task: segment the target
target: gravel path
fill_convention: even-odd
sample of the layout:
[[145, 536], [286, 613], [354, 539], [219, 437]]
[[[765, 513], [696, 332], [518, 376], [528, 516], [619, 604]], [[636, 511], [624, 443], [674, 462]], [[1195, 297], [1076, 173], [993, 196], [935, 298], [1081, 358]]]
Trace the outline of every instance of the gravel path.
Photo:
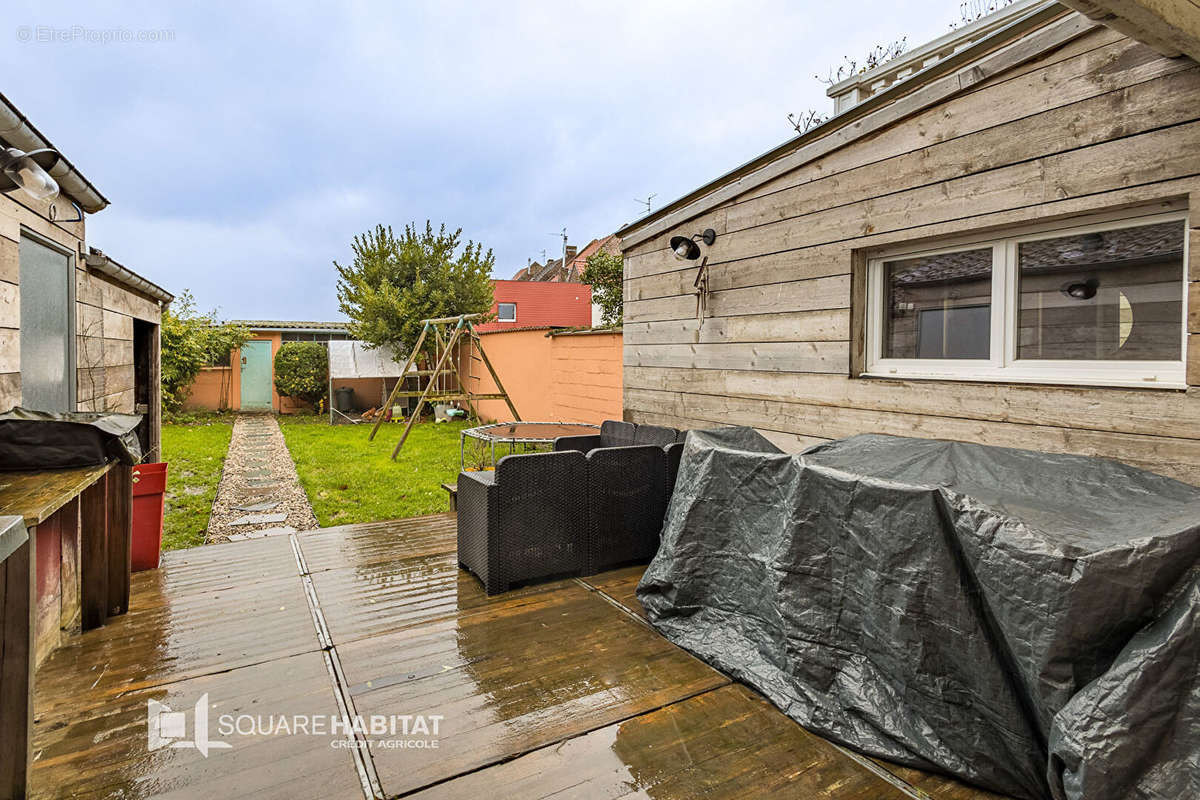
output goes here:
[[207, 530], [207, 541], [211, 543], [272, 535], [317, 528], [318, 522], [299, 482], [295, 468], [276, 420], [271, 414], [241, 415], [235, 421], [230, 445]]

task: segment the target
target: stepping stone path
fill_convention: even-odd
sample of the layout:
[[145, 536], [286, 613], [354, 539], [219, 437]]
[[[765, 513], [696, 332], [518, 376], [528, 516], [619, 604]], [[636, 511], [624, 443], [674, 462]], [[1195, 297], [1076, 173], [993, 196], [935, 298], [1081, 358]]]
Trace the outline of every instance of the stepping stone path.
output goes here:
[[299, 484], [295, 468], [276, 420], [272, 415], [247, 415], [236, 418], [229, 448], [207, 530], [207, 539], [210, 543], [241, 540], [286, 534], [319, 527], [305, 493]]

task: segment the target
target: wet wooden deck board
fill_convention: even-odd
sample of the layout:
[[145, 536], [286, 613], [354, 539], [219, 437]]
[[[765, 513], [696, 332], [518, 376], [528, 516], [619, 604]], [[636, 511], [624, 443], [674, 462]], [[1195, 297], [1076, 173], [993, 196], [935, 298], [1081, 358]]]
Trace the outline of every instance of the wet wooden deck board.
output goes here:
[[[800, 728], [747, 688], [738, 686], [670, 643], [617, 606], [645, 619], [633, 593], [643, 567], [533, 586], [488, 599], [475, 578], [457, 569], [453, 515], [344, 527], [296, 535], [358, 714], [441, 714], [444, 718], [437, 750], [376, 750], [372, 757], [388, 795], [424, 790], [427, 796], [556, 797], [824, 797], [842, 800], [926, 795], [941, 800], [994, 800], [995, 796], [945, 778], [886, 764], [910, 792], [905, 796], [858, 761]], [[168, 553], [161, 570], [134, 576], [130, 614], [58, 650], [39, 671], [36, 703], [34, 796], [151, 797], [361, 797], [351, 754], [315, 737], [278, 737], [243, 741], [204, 760], [193, 750], [146, 750], [146, 699], [188, 711], [207, 690], [214, 716], [241, 708], [253, 713], [329, 713], [335, 709], [333, 683], [325, 667], [289, 536]]]
[[469, 573], [458, 568], [456, 555], [451, 553], [365, 564], [357, 568], [335, 569], [313, 573], [311, 577], [328, 627], [335, 644], [393, 632], [435, 620], [456, 617], [460, 619], [500, 603], [513, 607], [531, 595], [559, 589], [566, 584], [562, 582], [522, 587], [491, 599], [486, 595], [479, 580]]
[[580, 579], [585, 583], [603, 593], [637, 616], [646, 619], [646, 614], [641, 604], [636, 597], [635, 591], [639, 581], [646, 568], [644, 564], [622, 568], [594, 576], [590, 576]]
[[421, 800], [473, 797], [504, 797], [568, 799], [652, 797], [661, 800], [772, 798], [859, 800], [909, 800], [913, 797], [866, 769], [827, 742], [804, 731], [747, 688], [734, 683], [572, 739], [560, 746], [546, 747], [506, 763], [450, 781], [413, 795]]
[[873, 760], [906, 783], [937, 800], [1009, 800], [1004, 796], [968, 785], [948, 776], [927, 773], [878, 759]]
[[373, 753], [384, 789], [391, 795], [407, 792], [688, 697], [729, 682], [724, 677], [583, 587], [570, 582], [555, 591], [538, 593], [507, 603], [491, 604], [483, 611], [337, 647], [359, 714], [443, 714], [439, 749], [407, 752], [380, 750]]
[[134, 574], [131, 584], [131, 611], [103, 627], [69, 639], [37, 670], [38, 719], [60, 713], [70, 714], [80, 706], [103, 704], [121, 692], [320, 649], [293, 553], [285, 541], [266, 539], [166, 553], [160, 570]]
[[297, 536], [303, 550], [309, 571], [314, 573], [324, 570], [343, 568], [359, 568], [370, 564], [423, 556], [453, 553], [456, 549], [456, 516], [452, 514], [439, 514], [394, 521], [340, 526], [302, 533]]
[[[322, 654], [311, 653], [129, 693], [61, 719], [39, 722], [35, 728], [34, 798], [90, 797], [155, 798], [191, 798], [258, 797], [291, 799], [363, 796], [350, 751], [332, 747], [330, 736], [218, 736], [218, 718], [224, 714], [335, 714], [336, 705]], [[187, 715], [189, 737], [193, 730], [195, 705], [206, 692], [211, 705], [210, 736], [233, 745], [229, 750], [212, 749], [206, 759], [194, 749], [167, 749], [147, 750], [147, 701], [153, 699]]]

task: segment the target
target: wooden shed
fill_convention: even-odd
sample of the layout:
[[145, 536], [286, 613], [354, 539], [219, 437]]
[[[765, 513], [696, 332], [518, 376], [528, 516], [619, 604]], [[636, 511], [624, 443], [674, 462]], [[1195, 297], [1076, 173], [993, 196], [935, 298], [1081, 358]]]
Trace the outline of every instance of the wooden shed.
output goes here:
[[[53, 189], [24, 159], [54, 147], [7, 99], [0, 94], [0, 147], [4, 147], [5, 179], [0, 184], [0, 411], [16, 406], [48, 412], [108, 411], [142, 415], [137, 431], [146, 462], [160, 460], [160, 326], [162, 309], [173, 295], [85, 243], [85, 215], [102, 210], [109, 203], [63, 154], [41, 153], [58, 191], [27, 192], [10, 174], [43, 189]], [[5, 473], [0, 481], [0, 715], [0, 797], [26, 798], [32, 751], [33, 692], [37, 667], [81, 631], [94, 629], [129, 610], [134, 469], [118, 461], [98, 466]]]
[[[619, 231], [625, 260], [624, 409], [628, 420], [692, 427], [752, 425], [788, 451], [865, 431], [1110, 457], [1200, 485], [1200, 231], [1200, 11], [1191, 2], [1149, 4], [1136, 0], [1068, 0], [1082, 12], [1055, 2], [1025, 0], [831, 89], [836, 116]], [[680, 259], [670, 247], [675, 236], [697, 237], [693, 260]], [[701, 311], [695, 287], [703, 269], [709, 288]]]
[[[138, 434], [150, 462], [160, 458], [160, 323], [162, 310], [174, 296], [85, 242], [86, 215], [103, 210], [109, 202], [61, 153], [50, 173], [61, 187], [57, 196], [40, 200], [16, 188], [0, 193], [0, 411], [17, 405], [44, 411], [112, 411], [145, 416]], [[8, 99], [0, 95], [0, 146], [29, 151], [54, 146]]]

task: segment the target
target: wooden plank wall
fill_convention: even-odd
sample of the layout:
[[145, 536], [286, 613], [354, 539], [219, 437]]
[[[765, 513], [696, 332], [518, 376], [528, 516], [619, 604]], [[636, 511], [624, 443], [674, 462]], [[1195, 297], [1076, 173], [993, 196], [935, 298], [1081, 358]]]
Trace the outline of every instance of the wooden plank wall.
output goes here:
[[[133, 319], [138, 318], [158, 325], [161, 314], [157, 302], [117, 284], [105, 276], [85, 270], [82, 255], [85, 222], [52, 222], [49, 218], [49, 204], [26, 197], [18, 192], [0, 196], [0, 411], [20, 403], [20, 354], [19, 245], [22, 227], [50, 240], [74, 254], [76, 296], [77, 408], [83, 411], [107, 410], [134, 413]], [[58, 218], [70, 217], [75, 213], [66, 200], [58, 197], [56, 204]]]
[[[691, 427], [736, 424], [752, 425], [787, 449], [864, 432], [946, 438], [1008, 446], [1108, 456], [1200, 485], [1200, 389], [1173, 391], [886, 380], [851, 378], [862, 363], [862, 270], [871, 249], [1127, 207], [1185, 201], [1200, 206], [1200, 66], [1187, 59], [1169, 59], [1114, 31], [1098, 27], [1052, 52], [974, 85], [971, 89], [729, 200], [724, 205], [625, 250], [624, 405], [626, 419]], [[720, 234], [710, 256], [711, 315], [698, 330], [692, 286], [696, 265], [675, 261], [666, 244], [672, 235], [708, 228]], [[1200, 228], [1190, 231], [1189, 384], [1200, 385]]]

